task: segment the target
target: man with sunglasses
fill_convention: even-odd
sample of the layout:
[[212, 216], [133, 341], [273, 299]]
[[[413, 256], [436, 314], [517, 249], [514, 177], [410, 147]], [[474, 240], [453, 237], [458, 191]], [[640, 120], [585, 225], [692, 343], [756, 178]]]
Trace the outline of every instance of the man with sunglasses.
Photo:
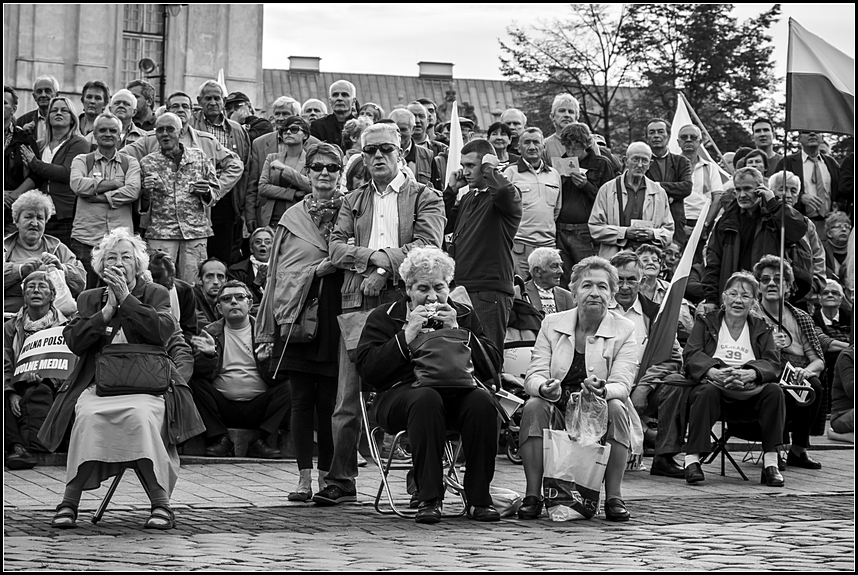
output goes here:
[[[692, 187], [691, 194], [683, 200], [686, 219], [685, 231], [686, 237], [690, 235], [699, 218], [704, 217], [709, 226], [717, 214], [723, 192], [723, 185], [721, 181], [720, 173], [715, 163], [702, 157], [698, 152], [702, 143], [702, 135], [700, 129], [691, 124], [680, 127], [677, 143], [683, 156], [690, 162], [692, 169]], [[707, 197], [711, 202], [710, 207], [706, 213], [702, 213]], [[700, 243], [705, 242], [705, 234]], [[709, 233], [707, 227], [703, 234]]]
[[221, 285], [217, 294], [217, 305], [222, 318], [204, 327], [200, 335], [190, 337], [194, 353], [194, 377], [191, 382], [195, 403], [206, 427], [205, 435], [207, 440], [206, 457], [233, 457], [235, 453], [233, 441], [228, 437], [228, 427], [258, 429], [259, 437], [248, 445], [246, 456], [251, 458], [282, 459], [281, 451], [268, 445], [266, 440], [286, 423], [291, 405], [289, 385], [271, 378], [267, 365], [256, 357], [254, 336], [255, 322], [249, 313], [252, 300], [249, 289], [241, 281], [231, 280]]
[[[439, 192], [406, 176], [398, 167], [401, 153], [399, 129], [393, 123], [377, 123], [365, 129], [361, 136], [363, 159], [369, 173], [371, 181], [347, 195], [339, 212], [337, 224], [331, 235], [329, 251], [332, 264], [345, 270], [342, 292], [342, 308], [344, 313], [372, 310], [382, 304], [395, 302], [405, 296], [400, 284], [399, 268], [409, 250], [429, 245], [440, 247], [445, 223], [444, 208]], [[354, 364], [341, 340], [339, 358], [339, 386], [335, 411], [332, 417], [334, 452], [331, 468], [326, 478], [327, 488], [316, 494], [313, 501], [320, 505], [332, 505], [356, 500], [357, 453], [360, 426], [359, 381]]]

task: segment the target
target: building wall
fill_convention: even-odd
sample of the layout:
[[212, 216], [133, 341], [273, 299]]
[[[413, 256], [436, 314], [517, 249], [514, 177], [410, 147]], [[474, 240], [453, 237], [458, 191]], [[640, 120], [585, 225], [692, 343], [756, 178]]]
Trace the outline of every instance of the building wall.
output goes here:
[[[36, 108], [31, 96], [34, 78], [48, 73], [58, 78], [61, 94], [73, 96], [78, 105], [81, 87], [89, 80], [100, 79], [106, 82], [114, 92], [121, 87], [124, 5], [80, 5], [4, 4], [3, 82], [19, 92], [19, 115]], [[258, 106], [263, 98], [262, 65], [262, 34], [263, 10], [261, 5], [182, 5], [177, 16], [168, 16], [165, 65], [166, 69], [166, 95], [179, 89], [195, 96], [199, 85], [208, 79], [215, 79], [219, 69], [223, 68], [227, 90], [245, 92]], [[149, 78], [150, 82], [159, 90], [159, 78]]]

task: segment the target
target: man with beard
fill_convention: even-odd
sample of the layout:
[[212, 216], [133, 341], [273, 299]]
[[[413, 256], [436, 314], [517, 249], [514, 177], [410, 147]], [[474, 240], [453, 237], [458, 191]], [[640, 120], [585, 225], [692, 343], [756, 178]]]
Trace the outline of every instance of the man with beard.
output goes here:
[[353, 110], [353, 105], [356, 94], [356, 88], [352, 83], [345, 80], [338, 80], [331, 85], [329, 91], [329, 101], [332, 113], [311, 123], [311, 135], [321, 140], [341, 147], [342, 139], [342, 130], [346, 121], [354, 117]]
[[752, 125], [752, 136], [755, 147], [763, 151], [766, 155], [768, 159], [768, 170], [765, 177], [771, 177], [777, 171], [776, 167], [784, 156], [774, 151], [774, 135], [772, 122], [766, 118], [756, 118]]
[[[798, 176], [801, 182], [797, 205], [797, 209], [811, 219], [817, 227], [820, 237], [825, 237], [825, 218], [838, 208], [835, 204], [839, 201], [839, 166], [833, 158], [820, 152], [822, 140], [819, 133], [811, 131], [801, 131], [798, 137], [802, 148], [798, 153], [789, 155], [778, 162], [775, 172], [786, 170]], [[851, 202], [851, 199], [844, 198], [844, 202]]]
[[82, 90], [81, 102], [83, 107], [83, 111], [79, 117], [79, 129], [82, 136], [85, 136], [94, 130], [96, 118], [103, 112], [110, 99], [110, 91], [107, 85], [103, 82], [99, 80], [94, 80], [86, 83]]
[[687, 240], [685, 206], [685, 200], [692, 192], [692, 166], [688, 159], [681, 155], [675, 154], [668, 151], [668, 140], [671, 130], [669, 122], [660, 118], [654, 118], [648, 123], [646, 129], [647, 142], [652, 151], [653, 156], [646, 175], [650, 180], [660, 183], [669, 200], [671, 213], [673, 218], [675, 227], [674, 238], [684, 245]]
[[599, 244], [599, 256], [609, 258], [622, 249], [635, 249], [643, 243], [650, 243], [663, 248], [674, 238], [674, 223], [669, 207], [667, 195], [660, 185], [646, 177], [652, 156], [652, 151], [648, 145], [642, 142], [634, 142], [628, 146], [626, 154], [626, 170], [619, 176], [603, 185], [598, 191], [588, 223], [593, 242]]
[[16, 124], [20, 127], [32, 134], [37, 141], [44, 141], [46, 137], [46, 131], [48, 107], [52, 99], [58, 95], [59, 91], [59, 84], [55, 77], [49, 75], [45, 75], [37, 78], [34, 82], [32, 96], [38, 108], [23, 115], [17, 119]]

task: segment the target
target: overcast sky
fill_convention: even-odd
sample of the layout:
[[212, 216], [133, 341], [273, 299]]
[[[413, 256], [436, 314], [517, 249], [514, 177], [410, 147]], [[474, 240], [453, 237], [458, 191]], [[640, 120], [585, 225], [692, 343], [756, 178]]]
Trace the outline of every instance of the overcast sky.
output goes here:
[[[263, 68], [288, 69], [288, 56], [321, 56], [321, 71], [417, 76], [417, 61], [453, 62], [453, 76], [461, 78], [503, 79], [499, 70], [499, 38], [507, 40], [506, 27], [514, 22], [525, 28], [539, 20], [566, 16], [569, 12], [567, 5], [549, 4], [324, 4], [291, 4], [264, 6]], [[788, 18], [793, 17], [804, 27], [854, 58], [855, 39], [855, 4], [784, 4], [781, 19], [772, 29], [777, 76], [785, 76], [788, 29]], [[741, 4], [735, 10], [742, 21], [765, 11], [772, 4]]]

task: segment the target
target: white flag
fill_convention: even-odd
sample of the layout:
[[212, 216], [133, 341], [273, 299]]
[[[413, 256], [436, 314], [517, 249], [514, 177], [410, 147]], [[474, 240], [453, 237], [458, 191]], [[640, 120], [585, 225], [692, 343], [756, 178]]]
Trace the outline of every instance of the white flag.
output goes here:
[[463, 140], [461, 128], [458, 118], [457, 107], [457, 102], [453, 101], [450, 119], [449, 148], [446, 173], [444, 183], [445, 188], [448, 183], [453, 172], [461, 168], [461, 151], [463, 147]]

